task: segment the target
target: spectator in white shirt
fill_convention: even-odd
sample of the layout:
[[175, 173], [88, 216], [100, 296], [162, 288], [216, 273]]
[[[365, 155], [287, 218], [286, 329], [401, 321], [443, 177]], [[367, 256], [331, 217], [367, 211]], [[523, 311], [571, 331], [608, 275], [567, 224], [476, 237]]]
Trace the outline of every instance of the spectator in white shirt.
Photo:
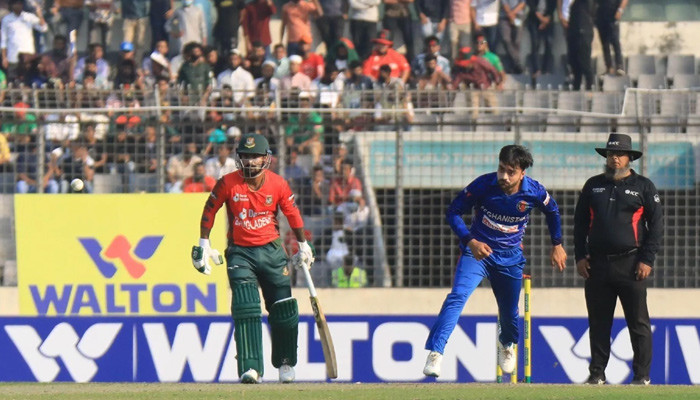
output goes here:
[[36, 7], [37, 15], [23, 11], [24, 4], [24, 0], [9, 0], [9, 6], [11, 13], [5, 16], [2, 20], [0, 28], [0, 48], [2, 51], [2, 66], [7, 71], [8, 79], [11, 80], [15, 77], [19, 61], [19, 54], [36, 54], [33, 31], [46, 32], [48, 28], [40, 8]]
[[88, 46], [90, 55], [80, 58], [77, 62], [73, 72], [73, 78], [77, 83], [82, 83], [84, 73], [88, 69], [86, 64], [93, 63], [96, 65], [96, 82], [99, 82], [99, 88], [107, 88], [110, 84], [109, 79], [110, 71], [110, 67], [107, 61], [103, 58], [104, 54], [104, 50], [101, 44], [97, 43], [93, 43]]
[[180, 52], [184, 49], [185, 44], [192, 42], [197, 42], [204, 46], [207, 46], [207, 27], [204, 12], [200, 7], [194, 4], [194, 0], [183, 0], [182, 6], [175, 11], [171, 19], [166, 23], [165, 30], [172, 36], [178, 40]]
[[217, 80], [217, 84], [220, 89], [229, 84], [233, 91], [234, 104], [237, 106], [243, 105], [246, 101], [254, 96], [255, 92], [255, 86], [254, 79], [251, 73], [246, 70], [242, 67], [242, 58], [238, 50], [234, 49], [229, 56], [230, 67], [218, 75]]
[[498, 45], [499, 36], [498, 33], [498, 23], [500, 8], [500, 0], [473, 0], [471, 6], [471, 19], [474, 25], [474, 33], [477, 35], [483, 35], [487, 40], [491, 48], [495, 50]]
[[218, 180], [225, 175], [237, 170], [235, 160], [230, 155], [231, 150], [229, 144], [224, 143], [217, 146], [217, 156], [208, 159], [205, 164], [206, 175], [214, 178]]

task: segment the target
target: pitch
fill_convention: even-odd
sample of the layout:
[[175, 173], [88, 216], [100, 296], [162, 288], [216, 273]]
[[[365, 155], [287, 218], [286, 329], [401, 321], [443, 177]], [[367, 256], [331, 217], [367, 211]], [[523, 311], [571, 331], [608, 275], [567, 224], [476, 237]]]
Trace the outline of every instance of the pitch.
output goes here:
[[423, 399], [515, 400], [600, 399], [675, 399], [700, 399], [700, 388], [692, 386], [644, 386], [610, 385], [605, 386], [524, 384], [447, 384], [437, 383], [415, 384], [399, 384], [299, 383], [286, 385], [270, 383], [255, 385], [227, 384], [198, 384], [88, 383], [84, 384], [66, 383], [6, 383], [0, 385], [0, 398], [7, 400], [14, 399], [97, 399], [101, 400], [122, 399], [134, 400], [147, 399], [186, 399], [190, 400], [223, 399], [244, 399], [249, 400], [278, 398], [287, 400], [340, 399], [366, 400]]

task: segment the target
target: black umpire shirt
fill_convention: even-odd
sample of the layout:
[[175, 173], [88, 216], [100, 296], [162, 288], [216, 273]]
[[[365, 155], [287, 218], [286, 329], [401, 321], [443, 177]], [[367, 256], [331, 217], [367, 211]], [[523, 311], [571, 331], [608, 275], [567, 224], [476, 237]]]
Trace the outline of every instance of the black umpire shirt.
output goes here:
[[632, 169], [631, 175], [621, 180], [616, 181], [606, 178], [604, 174], [592, 177], [585, 184], [576, 206], [574, 231], [575, 257], [577, 262], [589, 255], [610, 255], [621, 254], [638, 249], [640, 261], [652, 267], [661, 242], [663, 226], [662, 209], [658, 193], [653, 183], [647, 178], [638, 174]]

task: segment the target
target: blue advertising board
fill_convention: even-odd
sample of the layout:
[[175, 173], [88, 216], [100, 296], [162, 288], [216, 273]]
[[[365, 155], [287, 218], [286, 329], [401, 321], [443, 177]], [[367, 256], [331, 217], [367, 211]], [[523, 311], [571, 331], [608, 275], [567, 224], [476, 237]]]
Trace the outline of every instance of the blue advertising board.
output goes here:
[[[0, 367], [0, 381], [157, 382], [238, 382], [232, 321], [227, 317], [70, 317], [0, 318], [0, 348], [4, 357]], [[339, 373], [338, 382], [429, 382], [437, 379], [423, 377], [422, 370], [427, 352], [422, 348], [435, 316], [329, 316], [328, 320], [336, 348]], [[532, 381], [544, 383], [581, 383], [587, 379], [590, 353], [586, 318], [533, 318], [532, 363]], [[461, 317], [445, 351], [439, 382], [494, 382], [496, 375], [496, 317]], [[654, 384], [700, 384], [700, 319], [652, 319], [654, 352], [651, 377]], [[309, 316], [300, 316], [299, 351], [296, 377], [298, 381], [326, 381], [322, 350], [313, 319]], [[613, 327], [610, 363], [606, 372], [609, 383], [626, 383], [632, 378], [631, 361], [633, 356], [624, 320], [616, 320]], [[277, 370], [270, 365], [270, 340], [268, 330], [264, 328], [265, 369], [264, 380], [277, 381]]]
[[[514, 132], [474, 133], [458, 133], [443, 132], [436, 134], [409, 132], [403, 135], [402, 183], [405, 187], [428, 188], [461, 188], [480, 175], [497, 170], [498, 154], [501, 147], [515, 142]], [[605, 135], [546, 134], [525, 132], [520, 135], [520, 142], [532, 151], [535, 163], [528, 173], [550, 189], [580, 190], [587, 179], [602, 172], [604, 159], [593, 150], [605, 143]], [[644, 174], [650, 178], [660, 190], [693, 188], [696, 182], [700, 182], [700, 166], [696, 154], [700, 148], [700, 138], [688, 136], [671, 141], [664, 137], [649, 136], [644, 161]], [[373, 188], [394, 187], [396, 183], [397, 154], [395, 134], [369, 132], [358, 140], [363, 150], [363, 161], [368, 169]], [[632, 164], [639, 171], [639, 160]], [[633, 141], [638, 144], [638, 134]]]

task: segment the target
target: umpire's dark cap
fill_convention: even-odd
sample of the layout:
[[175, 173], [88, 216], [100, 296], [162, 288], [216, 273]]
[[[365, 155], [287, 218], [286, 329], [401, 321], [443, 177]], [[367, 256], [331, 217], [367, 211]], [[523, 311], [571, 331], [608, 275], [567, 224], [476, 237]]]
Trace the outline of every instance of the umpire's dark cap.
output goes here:
[[608, 151], [624, 151], [628, 153], [631, 160], [635, 160], [640, 158], [643, 154], [641, 151], [633, 150], [632, 147], [632, 141], [630, 135], [623, 134], [611, 133], [609, 136], [606, 147], [604, 148], [594, 148], [602, 157], [607, 157]]

